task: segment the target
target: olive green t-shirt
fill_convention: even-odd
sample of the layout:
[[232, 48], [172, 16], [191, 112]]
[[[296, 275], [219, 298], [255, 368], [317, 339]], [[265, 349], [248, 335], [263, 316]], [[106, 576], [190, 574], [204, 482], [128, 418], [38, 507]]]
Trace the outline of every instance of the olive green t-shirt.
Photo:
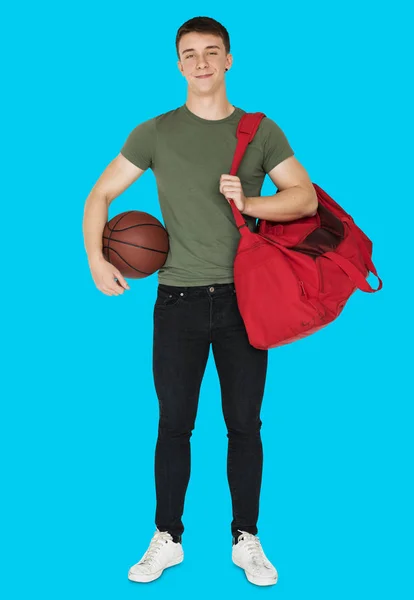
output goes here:
[[[237, 107], [230, 116], [217, 120], [207, 120], [196, 115], [184, 105], [138, 124], [128, 136], [120, 152], [126, 158], [135, 165], [144, 170], [151, 168], [155, 176], [160, 207], [165, 227], [169, 236], [169, 251], [165, 264], [158, 270], [158, 283], [179, 286], [194, 286], [234, 282], [233, 265], [240, 238], [240, 234], [229, 203], [219, 190], [221, 174], [229, 174], [237, 142], [236, 129], [241, 117], [246, 111]], [[245, 196], [260, 196], [265, 175], [281, 162], [294, 154], [284, 133], [272, 119], [263, 117], [254, 138], [247, 148], [236, 175], [240, 178]], [[256, 227], [256, 218], [243, 215], [250, 230], [254, 231]]]

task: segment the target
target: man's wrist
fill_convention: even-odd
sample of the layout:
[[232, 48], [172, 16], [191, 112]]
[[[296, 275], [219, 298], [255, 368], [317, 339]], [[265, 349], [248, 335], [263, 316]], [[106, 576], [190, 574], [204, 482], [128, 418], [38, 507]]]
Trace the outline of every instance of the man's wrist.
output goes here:
[[95, 251], [95, 252], [88, 254], [88, 260], [89, 264], [95, 264], [106, 260], [104, 256], [103, 255], [102, 251]]
[[250, 210], [251, 212], [251, 197], [245, 197], [245, 203], [243, 213], [244, 214], [247, 216], [252, 216]]

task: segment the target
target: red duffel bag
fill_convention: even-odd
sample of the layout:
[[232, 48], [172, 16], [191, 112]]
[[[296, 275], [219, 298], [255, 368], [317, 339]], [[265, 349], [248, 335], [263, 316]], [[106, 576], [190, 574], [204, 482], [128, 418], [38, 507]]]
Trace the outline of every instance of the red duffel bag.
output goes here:
[[[260, 219], [255, 233], [250, 231], [241, 213], [231, 199], [230, 205], [241, 236], [234, 262], [234, 281], [238, 305], [251, 345], [259, 349], [268, 349], [293, 342], [312, 334], [336, 319], [341, 313], [349, 297], [358, 289], [367, 292], [377, 292], [383, 287], [371, 258], [372, 254], [372, 242], [345, 211], [319, 185], [313, 184], [317, 194], [319, 203], [316, 215], [281, 223]], [[245, 113], [238, 124], [237, 135], [238, 141], [230, 173], [235, 176], [248, 144], [253, 138], [264, 115], [260, 113]], [[372, 288], [366, 280], [370, 271], [377, 276], [379, 284], [377, 289]]]

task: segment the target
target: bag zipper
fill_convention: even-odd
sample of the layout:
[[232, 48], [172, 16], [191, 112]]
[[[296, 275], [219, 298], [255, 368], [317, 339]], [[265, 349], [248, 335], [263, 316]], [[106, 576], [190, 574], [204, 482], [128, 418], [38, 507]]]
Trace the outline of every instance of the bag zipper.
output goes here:
[[320, 262], [319, 257], [316, 258], [316, 263], [318, 271], [319, 277], [319, 290], [322, 294], [324, 291], [324, 280]]
[[319, 314], [320, 318], [324, 318], [325, 317], [325, 313], [321, 312], [321, 310], [310, 300], [308, 295], [305, 289], [303, 281], [299, 280], [299, 284], [301, 289], [302, 294], [306, 299], [307, 302], [313, 307], [315, 311]]

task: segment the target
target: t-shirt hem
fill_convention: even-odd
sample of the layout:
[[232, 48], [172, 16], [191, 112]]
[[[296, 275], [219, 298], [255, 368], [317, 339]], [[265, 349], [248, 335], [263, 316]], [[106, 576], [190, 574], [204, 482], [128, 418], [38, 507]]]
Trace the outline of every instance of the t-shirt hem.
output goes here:
[[142, 170], [146, 171], [149, 167], [148, 165], [144, 165], [135, 159], [132, 155], [127, 152], [126, 152], [123, 150], [121, 150], [120, 153], [121, 154], [128, 160], [136, 166]]
[[212, 285], [218, 283], [234, 283], [234, 276], [230, 277], [224, 278], [213, 278], [208, 280], [204, 279], [196, 280], [179, 281], [172, 279], [158, 277], [158, 283], [174, 286], [187, 286], [185, 287], [208, 285]]
[[269, 169], [265, 172], [268, 174], [271, 171], [282, 162], [288, 158], [295, 155], [294, 151], [292, 150], [287, 150], [278, 157], [277, 161], [273, 164], [271, 168], [267, 168]]

